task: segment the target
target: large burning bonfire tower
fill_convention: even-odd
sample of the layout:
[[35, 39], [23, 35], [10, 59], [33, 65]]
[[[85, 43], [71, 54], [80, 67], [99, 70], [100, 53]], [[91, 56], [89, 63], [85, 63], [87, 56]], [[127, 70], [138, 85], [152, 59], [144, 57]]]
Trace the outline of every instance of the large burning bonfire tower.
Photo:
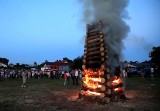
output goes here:
[[83, 65], [82, 67], [84, 71], [83, 70], [82, 81], [82, 89], [81, 89], [79, 97], [82, 98], [91, 100], [95, 99], [100, 101], [100, 102], [104, 101], [103, 102], [107, 103], [111, 101], [119, 100], [119, 98], [124, 97], [122, 86], [123, 86], [121, 77], [121, 73], [120, 68], [116, 68], [117, 71], [113, 71], [116, 73], [112, 74], [111, 75], [110, 67], [108, 64], [107, 59], [108, 61], [107, 50], [108, 50], [104, 39], [106, 39], [105, 35], [103, 32], [103, 25], [101, 21], [99, 23], [92, 25], [87, 25], [86, 30], [87, 30], [85, 42], [84, 53]]

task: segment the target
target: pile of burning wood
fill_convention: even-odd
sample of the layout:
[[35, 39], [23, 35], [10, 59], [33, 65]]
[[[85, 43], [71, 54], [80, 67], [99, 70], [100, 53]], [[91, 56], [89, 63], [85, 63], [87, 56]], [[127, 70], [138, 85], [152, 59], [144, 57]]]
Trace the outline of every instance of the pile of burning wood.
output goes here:
[[85, 43], [84, 56], [83, 64], [82, 69], [83, 67], [82, 84], [82, 88], [80, 92], [80, 97], [83, 98], [95, 98], [97, 99], [98, 98], [108, 103], [108, 102], [117, 100], [117, 99], [122, 97], [122, 95], [124, 96], [122, 87], [123, 85], [122, 81], [121, 76], [111, 76], [109, 68], [106, 63], [107, 63], [108, 56], [107, 55], [107, 49], [106, 49], [103, 31], [102, 23], [100, 21], [98, 24], [94, 25], [87, 25], [87, 30]]

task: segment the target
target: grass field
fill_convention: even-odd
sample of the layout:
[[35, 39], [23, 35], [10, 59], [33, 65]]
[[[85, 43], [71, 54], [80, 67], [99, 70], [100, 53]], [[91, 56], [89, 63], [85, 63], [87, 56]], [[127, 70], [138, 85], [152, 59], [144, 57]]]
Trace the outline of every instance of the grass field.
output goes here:
[[160, 78], [158, 77], [153, 81], [151, 81], [149, 77], [145, 81], [141, 81], [139, 77], [133, 77], [131, 78], [127, 78], [126, 81], [126, 87], [125, 94], [128, 99], [124, 101], [114, 102], [112, 102], [108, 104], [102, 105], [103, 104], [85, 102], [76, 100], [78, 96], [78, 92], [80, 91], [81, 87], [80, 85], [76, 86], [77, 85], [72, 85], [64, 86], [63, 83], [63, 79], [54, 80], [50, 79], [27, 79], [27, 84], [29, 85], [25, 88], [21, 88], [22, 79], [17, 79], [5, 81], [0, 81], [0, 111], [55, 111], [59, 110], [64, 111], [160, 111]]

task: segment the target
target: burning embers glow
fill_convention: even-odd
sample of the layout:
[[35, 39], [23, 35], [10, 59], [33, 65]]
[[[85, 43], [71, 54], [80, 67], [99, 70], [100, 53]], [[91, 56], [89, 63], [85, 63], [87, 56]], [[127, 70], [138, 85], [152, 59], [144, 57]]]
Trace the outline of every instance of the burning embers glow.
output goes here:
[[[122, 82], [122, 81], [120, 77], [116, 77], [116, 76], [112, 79], [108, 79], [108, 81], [106, 81], [104, 74], [103, 72], [102, 74], [103, 70], [93, 71], [90, 69], [85, 69], [84, 72], [84, 77], [82, 78], [83, 84], [83, 86], [88, 90], [82, 90], [82, 93], [86, 95], [87, 96], [96, 96], [105, 97], [105, 93], [103, 92], [107, 92], [108, 88], [107, 90], [107, 86], [112, 93], [112, 91], [115, 92], [122, 91], [122, 87], [120, 86], [119, 86]], [[108, 82], [110, 83], [109, 86], [104, 85]]]
[[87, 90], [86, 93], [90, 94], [91, 95], [96, 95], [100, 96], [102, 94], [100, 93], [99, 93]]
[[[86, 86], [87, 87], [93, 89], [100, 88], [103, 86], [98, 83], [102, 83], [100, 82], [106, 81], [104, 80], [102, 81], [102, 77], [101, 79], [99, 76], [99, 73], [94, 72], [91, 70], [84, 70], [85, 75], [85, 79], [84, 77], [83, 82]], [[98, 78], [93, 77], [94, 75], [99, 77], [97, 77]], [[98, 70], [98, 72], [99, 72], [99, 71]]]
[[95, 72], [89, 69], [87, 70], [86, 68], [84, 71], [85, 78], [84, 76], [83, 81], [83, 86], [87, 87], [88, 89], [89, 90], [85, 91], [85, 95], [89, 95], [87, 96], [93, 95], [98, 96], [102, 96], [103, 94], [96, 91], [91, 91], [93, 90], [100, 89], [98, 90], [103, 90], [104, 91], [105, 90], [105, 86], [104, 86], [100, 83], [104, 83], [105, 81], [105, 79], [100, 77], [101, 73], [101, 71], [100, 70]]
[[115, 87], [114, 91], [122, 91], [122, 88], [120, 87], [116, 88]]
[[116, 85], [122, 82], [121, 78], [117, 78], [115, 75], [115, 79], [112, 81], [112, 85]]
[[[122, 84], [122, 80], [119, 76], [119, 79], [116, 75], [115, 78], [112, 82], [113, 87], [114, 86]], [[114, 90], [115, 92], [120, 91], [122, 91], [122, 87], [118, 87], [114, 88]]]

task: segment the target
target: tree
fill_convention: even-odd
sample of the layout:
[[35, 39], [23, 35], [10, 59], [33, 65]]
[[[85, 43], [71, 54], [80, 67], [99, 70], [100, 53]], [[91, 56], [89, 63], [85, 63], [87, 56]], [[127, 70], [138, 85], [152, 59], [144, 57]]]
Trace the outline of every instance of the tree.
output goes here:
[[44, 61], [43, 63], [42, 63], [38, 65], [37, 64], [37, 69], [41, 70], [41, 67], [43, 67], [45, 63]]
[[0, 62], [4, 64], [8, 65], [9, 60], [5, 58], [0, 58]]
[[151, 57], [151, 61], [153, 64], [153, 66], [158, 68], [158, 69], [160, 73], [160, 46], [156, 47], [153, 47], [151, 52], [149, 54], [150, 59]]
[[35, 67], [37, 67], [37, 62], [34, 62], [33, 65]]
[[81, 69], [82, 71], [83, 58], [83, 56], [80, 56], [74, 59], [71, 67], [74, 69]]
[[24, 64], [16, 63], [16, 66], [15, 64], [13, 68], [16, 69], [30, 69], [30, 66], [28, 64]]
[[62, 59], [68, 62], [68, 63], [72, 63], [73, 61], [69, 59], [66, 57], [65, 57]]

